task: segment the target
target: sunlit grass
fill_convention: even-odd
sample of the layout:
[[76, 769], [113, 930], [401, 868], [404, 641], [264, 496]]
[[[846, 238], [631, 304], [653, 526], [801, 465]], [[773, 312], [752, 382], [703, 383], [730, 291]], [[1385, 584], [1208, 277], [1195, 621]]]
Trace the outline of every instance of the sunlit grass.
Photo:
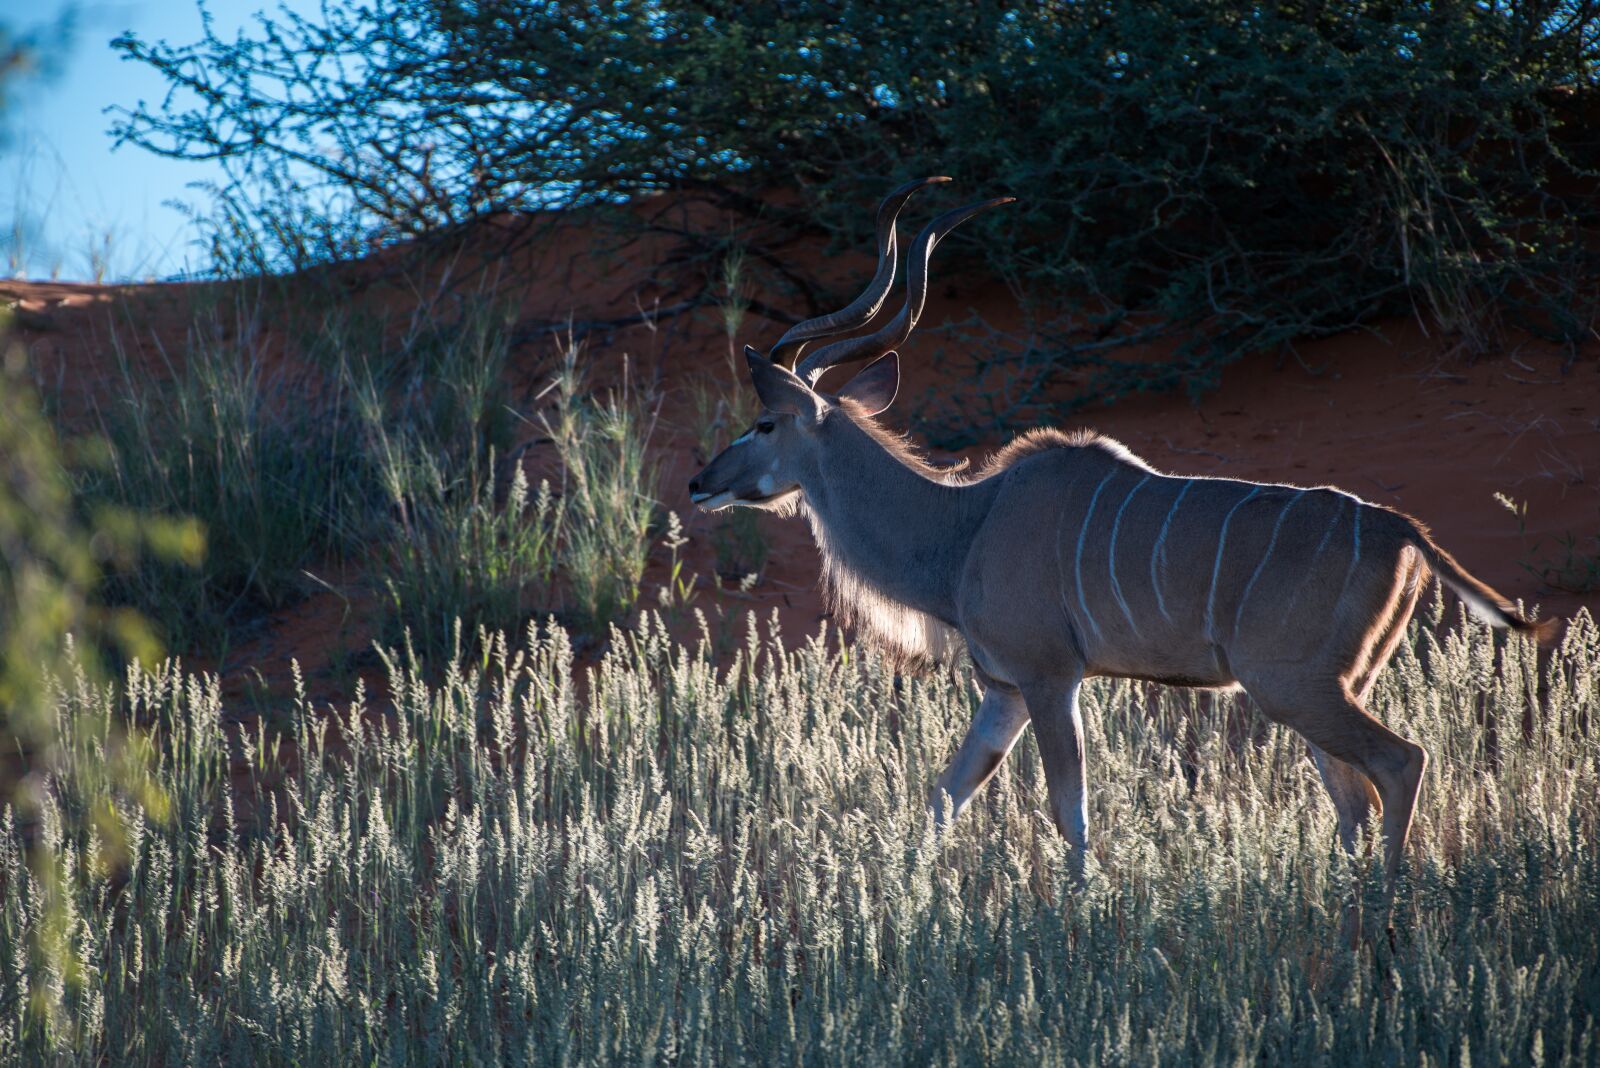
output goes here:
[[[0, 953], [0, 1047], [11, 1060], [77, 1063], [1000, 1062], [1004, 1063], [1590, 1063], [1600, 1045], [1600, 672], [1600, 632], [1585, 613], [1540, 668], [1531, 645], [1443, 619], [1438, 606], [1381, 678], [1371, 704], [1388, 723], [1425, 743], [1432, 756], [1391, 942], [1381, 934], [1352, 954], [1336, 935], [1346, 895], [1380, 890], [1374, 866], [1336, 851], [1333, 811], [1299, 742], [1234, 698], [1098, 680], [1085, 687], [1095, 856], [1088, 891], [1072, 893], [1063, 845], [1045, 814], [1044, 781], [1030, 740], [944, 841], [935, 840], [922, 802], [978, 703], [963, 674], [898, 680], [874, 661], [817, 640], [792, 653], [752, 633], [731, 669], [669, 641], [648, 617], [580, 681], [564, 633], [539, 630], [443, 673], [389, 658], [389, 696], [326, 709], [295, 698], [282, 739], [225, 705], [214, 681], [165, 669], [130, 676], [116, 695], [65, 689], [59, 706], [149, 722], [176, 817], [164, 826], [134, 818], [130, 867], [110, 878], [96, 870], [93, 843], [63, 834], [53, 807], [42, 828], [77, 877], [71, 926], [83, 973], [23, 978], [13, 952]], [[36, 920], [35, 895], [7, 816], [0, 828], [0, 932], [16, 947]], [[51, 1036], [26, 1014], [28, 983], [56, 983], [72, 1012]]]

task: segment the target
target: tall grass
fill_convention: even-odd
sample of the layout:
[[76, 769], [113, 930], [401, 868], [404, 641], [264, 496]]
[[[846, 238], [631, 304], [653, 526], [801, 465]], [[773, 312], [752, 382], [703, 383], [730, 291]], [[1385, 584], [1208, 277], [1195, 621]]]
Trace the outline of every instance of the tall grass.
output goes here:
[[198, 317], [179, 358], [137, 359], [114, 334], [119, 388], [99, 409], [111, 463], [82, 475], [76, 494], [87, 512], [109, 504], [155, 515], [196, 518], [206, 531], [203, 568], [150, 557], [113, 576], [106, 591], [114, 602], [134, 605], [159, 624], [173, 647], [211, 652], [226, 645], [231, 631], [309, 589], [303, 571], [331, 562], [362, 566], [384, 609], [378, 628], [388, 642], [410, 638], [431, 662], [450, 657], [459, 618], [467, 632], [519, 629], [530, 616], [556, 614], [578, 633], [594, 639], [633, 608], [654, 538], [657, 471], [645, 455], [654, 421], [647, 396], [627, 385], [607, 395], [589, 394], [577, 345], [566, 346], [554, 375], [555, 417], [543, 425], [557, 453], [559, 487], [532, 486], [517, 455], [507, 456], [516, 419], [508, 386], [512, 316], [490, 293], [461, 299], [453, 314], [431, 306], [420, 311], [397, 340], [388, 340], [382, 319], [330, 315], [306, 342], [304, 359], [270, 358], [262, 351], [261, 305], [236, 304], [232, 318]]
[[[718, 280], [719, 295], [718, 310], [725, 343], [725, 372], [710, 380], [698, 375], [688, 386], [699, 458], [704, 464], [754, 421], [760, 407], [752, 390], [743, 387], [747, 374], [737, 341], [749, 307], [749, 283], [745, 265], [746, 253], [742, 245], [732, 244], [722, 262]], [[747, 509], [730, 509], [713, 518], [712, 537], [718, 575], [736, 581], [763, 573], [770, 547], [760, 524], [760, 513]]]
[[380, 568], [385, 596], [383, 631], [391, 642], [407, 638], [431, 662], [441, 662], [456, 653], [458, 619], [469, 640], [481, 631], [518, 631], [530, 617], [555, 615], [585, 639], [597, 638], [635, 606], [654, 536], [658, 471], [646, 455], [653, 422], [644, 398], [627, 383], [604, 396], [588, 391], [577, 344], [566, 345], [545, 395], [554, 397], [554, 415], [538, 422], [555, 454], [559, 483], [531, 489], [520, 452], [497, 463], [496, 446], [507, 441], [512, 411], [505, 398], [506, 324], [477, 320], [440, 338], [425, 388], [402, 391], [409, 399], [397, 406], [367, 371], [355, 376], [354, 390], [366, 429], [367, 446], [390, 504]]
[[510, 442], [510, 410], [505, 378], [509, 358], [508, 319], [489, 299], [467, 301], [459, 318], [445, 325], [428, 317], [416, 322], [400, 347], [406, 358], [375, 366], [346, 341], [335, 344], [332, 362], [351, 393], [363, 428], [362, 446], [382, 488], [386, 509], [374, 528], [378, 548], [371, 561], [383, 608], [379, 631], [388, 642], [406, 640], [431, 660], [444, 660], [456, 648], [458, 620], [470, 640], [478, 629], [517, 629], [552, 596], [554, 541], [560, 514], [546, 485], [532, 492], [519, 464], [508, 487], [498, 486], [496, 454]]
[[[214, 681], [167, 668], [131, 675], [117, 694], [63, 687], [58, 710], [150, 722], [176, 818], [164, 826], [135, 818], [129, 865], [110, 878], [97, 870], [95, 843], [47, 815], [45, 830], [76, 876], [69, 929], [84, 961], [81, 975], [23, 974], [13, 953], [0, 953], [0, 1048], [13, 1063], [678, 1063], [1593, 1063], [1600, 1041], [1600, 630], [1582, 613], [1543, 667], [1530, 645], [1469, 625], [1414, 629], [1372, 697], [1375, 711], [1433, 755], [1390, 940], [1342, 949], [1336, 928], [1347, 894], [1378, 892], [1381, 864], [1347, 861], [1335, 845], [1334, 816], [1300, 743], [1235, 698], [1096, 679], [1083, 693], [1094, 775], [1090, 887], [1074, 894], [1031, 740], [945, 838], [936, 840], [922, 801], [978, 703], [964, 677], [897, 679], [876, 662], [814, 640], [792, 653], [752, 632], [731, 669], [669, 641], [651, 619], [618, 641], [580, 688], [565, 633], [540, 629], [441, 679], [389, 654], [390, 701], [324, 710], [295, 699], [286, 739], [233, 719]], [[11, 946], [37, 923], [36, 890], [0, 813], [0, 928]], [[55, 984], [73, 1011], [51, 1034], [23, 1010], [31, 984]]]
[[652, 547], [659, 469], [646, 455], [655, 420], [645, 398], [626, 379], [618, 389], [600, 397], [585, 391], [577, 347], [569, 343], [564, 351], [561, 369], [553, 385], [557, 400], [556, 418], [545, 423], [562, 463], [563, 531], [559, 563], [567, 594], [565, 617], [579, 632], [591, 636], [603, 634], [612, 621], [623, 617], [638, 602], [644, 570]]
[[87, 472], [77, 492], [87, 508], [108, 504], [163, 516], [195, 518], [206, 528], [206, 554], [204, 568], [150, 558], [112, 578], [107, 592], [114, 601], [133, 604], [162, 626], [171, 644], [184, 649], [214, 648], [228, 628], [260, 610], [280, 607], [300, 593], [301, 570], [350, 545], [360, 532], [353, 501], [370, 495], [355, 420], [336, 395], [330, 400], [263, 354], [259, 311], [240, 303], [228, 319], [219, 313], [197, 317], [179, 359], [159, 349], [159, 361], [134, 358], [118, 333], [112, 338], [119, 374], [115, 395], [100, 404], [100, 430], [109, 446], [110, 463], [102, 470]]
[[426, 455], [406, 461], [408, 486], [396, 499], [396, 534], [383, 575], [385, 630], [392, 639], [406, 634], [414, 646], [431, 656], [455, 650], [462, 624], [470, 641], [480, 628], [491, 630], [517, 626], [552, 603], [556, 541], [562, 516], [545, 482], [533, 493], [520, 466], [515, 468], [505, 501], [496, 501], [493, 452], [485, 459], [474, 458], [465, 473], [449, 477], [437, 460]]

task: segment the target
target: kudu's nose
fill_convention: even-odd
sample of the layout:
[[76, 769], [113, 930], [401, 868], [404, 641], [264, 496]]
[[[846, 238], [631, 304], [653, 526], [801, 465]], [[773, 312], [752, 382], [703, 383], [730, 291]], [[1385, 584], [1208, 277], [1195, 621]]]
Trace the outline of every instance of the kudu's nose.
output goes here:
[[700, 484], [698, 478], [694, 478], [689, 481], [688, 485], [688, 489], [691, 495], [697, 494], [700, 489]]

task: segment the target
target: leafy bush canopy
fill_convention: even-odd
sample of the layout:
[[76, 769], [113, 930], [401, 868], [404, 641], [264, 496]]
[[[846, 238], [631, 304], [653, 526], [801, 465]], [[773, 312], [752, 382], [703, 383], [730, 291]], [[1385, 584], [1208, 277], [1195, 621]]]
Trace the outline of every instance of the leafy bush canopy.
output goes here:
[[[118, 122], [120, 137], [170, 155], [222, 159], [231, 169], [214, 218], [248, 238], [246, 264], [275, 268], [462, 223], [486, 213], [616, 200], [663, 189], [694, 195], [786, 233], [862, 243], [875, 197], [905, 176], [947, 172], [967, 191], [1016, 192], [1023, 201], [973, 229], [987, 269], [1013, 281], [1039, 319], [1008, 357], [1031, 386], [1046, 385], [1071, 365], [1099, 372], [1098, 392], [1207, 382], [1220, 364], [1247, 350], [1348, 328], [1379, 312], [1414, 305], [1480, 343], [1505, 315], [1570, 342], [1593, 332], [1582, 231], [1594, 222], [1600, 124], [1583, 121], [1596, 87], [1600, 5], [1590, 0], [1237, 5], [1191, 0], [1130, 4], [973, 5], [961, 0], [846, 5], [805, 0], [753, 5], [644, 0], [583, 4], [440, 0], [329, 3], [324, 21], [264, 17], [254, 35], [177, 47], [123, 36], [116, 46], [165, 75], [175, 91], [159, 107], [138, 106]], [[1156, 363], [1133, 364], [1113, 350], [1176, 333], [1184, 343]], [[1020, 389], [1011, 417], [1028, 408], [1038, 390]]]

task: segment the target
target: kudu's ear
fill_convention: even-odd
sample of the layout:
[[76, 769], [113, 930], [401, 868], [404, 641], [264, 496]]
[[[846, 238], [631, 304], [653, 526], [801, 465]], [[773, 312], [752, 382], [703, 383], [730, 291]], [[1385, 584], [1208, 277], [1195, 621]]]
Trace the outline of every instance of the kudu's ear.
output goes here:
[[838, 396], [858, 403], [871, 415], [876, 415], [887, 409], [896, 397], [900, 381], [900, 372], [897, 352], [891, 351], [873, 362], [846, 383], [839, 391]]
[[744, 350], [755, 390], [762, 405], [772, 412], [815, 418], [819, 413], [819, 400], [804, 381], [787, 369], [770, 361], [750, 346], [746, 346]]

